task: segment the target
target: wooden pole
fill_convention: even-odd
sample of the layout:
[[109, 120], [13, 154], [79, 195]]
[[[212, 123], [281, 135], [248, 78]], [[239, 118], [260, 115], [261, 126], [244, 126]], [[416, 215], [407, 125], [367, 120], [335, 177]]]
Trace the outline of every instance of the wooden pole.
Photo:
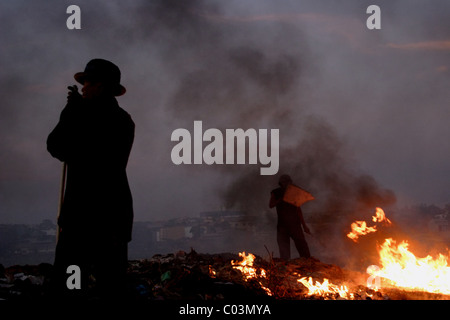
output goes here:
[[65, 188], [66, 183], [67, 163], [65, 162], [63, 162], [61, 178], [60, 190], [59, 199], [58, 209], [57, 218], [57, 224], [56, 239], [57, 243], [59, 239], [60, 228], [58, 224], [58, 222], [61, 212], [62, 205], [64, 200]]

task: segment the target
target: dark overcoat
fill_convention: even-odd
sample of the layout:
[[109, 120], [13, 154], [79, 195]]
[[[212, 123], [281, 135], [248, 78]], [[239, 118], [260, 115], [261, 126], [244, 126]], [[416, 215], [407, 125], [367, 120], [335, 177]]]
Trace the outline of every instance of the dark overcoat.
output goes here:
[[75, 102], [69, 102], [62, 111], [59, 122], [47, 138], [47, 148], [52, 156], [67, 163], [67, 181], [65, 194], [58, 225], [66, 235], [78, 235], [91, 240], [116, 240], [129, 242], [131, 238], [133, 218], [133, 209], [132, 198], [126, 172], [126, 167], [133, 142], [135, 125], [129, 114], [120, 108], [115, 97], [105, 99], [88, 101], [84, 99], [79, 99]]

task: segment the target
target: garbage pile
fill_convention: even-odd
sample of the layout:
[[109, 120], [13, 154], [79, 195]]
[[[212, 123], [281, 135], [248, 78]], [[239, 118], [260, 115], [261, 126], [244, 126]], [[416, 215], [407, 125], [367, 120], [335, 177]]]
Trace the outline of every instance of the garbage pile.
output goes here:
[[230, 253], [216, 254], [199, 254], [192, 250], [189, 254], [182, 251], [175, 254], [161, 255], [156, 255], [149, 259], [130, 261], [128, 270], [129, 282], [134, 288], [135, 299], [174, 300], [180, 299], [199, 300], [247, 299], [252, 298], [265, 299], [269, 297], [256, 281], [248, 282], [244, 280], [240, 271], [233, 268], [230, 261], [239, 260], [239, 255]]
[[21, 266], [17, 265], [9, 267], [5, 269], [3, 265], [0, 264], [0, 300], [9, 300], [34, 299], [44, 297], [47, 290], [49, 281], [51, 277], [53, 266], [47, 263], [43, 263], [38, 265], [29, 265]]
[[[227, 253], [217, 254], [200, 254], [192, 250], [188, 253], [181, 251], [174, 254], [156, 255], [148, 259], [130, 260], [128, 267], [128, 290], [127, 295], [132, 301], [169, 300], [214, 301], [239, 300], [243, 301], [251, 299], [260, 301], [318, 299], [323, 300], [347, 300], [450, 299], [446, 296], [421, 292], [409, 292], [396, 288], [384, 288], [376, 291], [365, 286], [368, 275], [352, 271], [344, 270], [335, 265], [323, 263], [314, 258], [303, 258], [286, 261], [271, 258], [267, 260], [253, 255]], [[48, 294], [48, 285], [52, 269], [51, 264], [42, 264], [35, 266], [15, 266], [4, 268], [0, 265], [0, 299], [9, 300], [32, 299], [45, 299]]]

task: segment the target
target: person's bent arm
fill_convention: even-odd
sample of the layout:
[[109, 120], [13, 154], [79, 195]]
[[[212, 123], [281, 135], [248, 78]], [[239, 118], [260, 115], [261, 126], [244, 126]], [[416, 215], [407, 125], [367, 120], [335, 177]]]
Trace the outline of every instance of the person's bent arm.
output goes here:
[[271, 199], [270, 197], [269, 207], [272, 208], [276, 206], [281, 200], [280, 199], [276, 199], [275, 195], [272, 192], [271, 195]]

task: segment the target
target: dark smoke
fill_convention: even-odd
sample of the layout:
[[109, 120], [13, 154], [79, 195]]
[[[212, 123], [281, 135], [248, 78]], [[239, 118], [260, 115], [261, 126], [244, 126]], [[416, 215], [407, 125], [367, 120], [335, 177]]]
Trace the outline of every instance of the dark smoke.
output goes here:
[[[376, 206], [386, 207], [394, 204], [396, 200], [394, 193], [378, 184], [375, 178], [361, 171], [345, 144], [331, 124], [321, 117], [310, 115], [313, 108], [307, 98], [308, 78], [314, 78], [313, 70], [317, 61], [311, 54], [299, 28], [282, 22], [273, 24], [224, 21], [217, 18], [220, 11], [218, 7], [211, 8], [198, 1], [193, 1], [180, 7], [164, 4], [164, 14], [157, 16], [161, 25], [158, 32], [165, 34], [177, 34], [167, 44], [168, 68], [178, 72], [179, 82], [167, 106], [167, 110], [174, 124], [191, 128], [194, 120], [202, 120], [207, 127], [226, 128], [280, 128], [280, 170], [277, 176], [261, 176], [257, 166], [231, 166], [213, 167], [223, 173], [223, 181], [215, 187], [227, 209], [240, 210], [257, 217], [270, 216], [268, 205], [271, 190], [277, 187], [277, 177], [283, 173], [290, 174], [295, 183], [314, 193], [316, 200], [304, 206], [305, 215], [321, 242], [345, 241], [345, 230], [354, 219], [373, 211]], [[204, 168], [192, 168], [196, 173]], [[183, 50], [175, 50], [178, 45]]]
[[[315, 200], [307, 203], [303, 207], [304, 216], [314, 235], [313, 239], [308, 236], [313, 256], [344, 266], [358, 267], [370, 265], [365, 260], [357, 263], [355, 257], [363, 258], [370, 253], [375, 254], [375, 240], [365, 245], [354, 246], [345, 236], [350, 230], [350, 224], [356, 220], [370, 219], [374, 212], [376, 207], [387, 209], [395, 204], [396, 198], [394, 192], [379, 185], [375, 178], [358, 170], [357, 166], [348, 155], [344, 144], [339, 138], [333, 128], [323, 120], [315, 117], [308, 117], [303, 125], [303, 129], [298, 135], [299, 142], [296, 146], [280, 149], [280, 174], [289, 173], [293, 179], [294, 183], [309, 191], [315, 196]], [[250, 170], [238, 177], [223, 191], [224, 197], [229, 208], [238, 209], [253, 215], [257, 219], [266, 219], [268, 223], [273, 223], [275, 232], [274, 216], [275, 212], [269, 212], [268, 205], [271, 190], [277, 187], [277, 177], [260, 177], [257, 170]]]
[[[325, 220], [337, 226], [342, 225], [343, 216], [347, 222], [362, 215], [378, 206], [385, 207], [393, 205], [396, 201], [394, 192], [379, 185], [373, 177], [360, 171], [336, 133], [331, 126], [322, 119], [315, 117], [308, 117], [303, 125], [303, 129], [298, 135], [298, 144], [289, 148], [280, 148], [280, 173], [290, 174], [296, 184], [313, 193], [316, 199], [306, 205], [313, 216], [309, 217], [315, 221]], [[238, 178], [224, 194], [230, 207], [236, 207], [257, 212], [266, 209], [271, 190], [277, 186], [277, 177], [259, 177], [257, 170]], [[255, 196], [249, 196], [248, 190], [252, 190]]]
[[[35, 0], [1, 4], [0, 17], [3, 67], [0, 74], [2, 104], [0, 121], [1, 163], [0, 182], [1, 218], [7, 222], [26, 223], [55, 218], [59, 187], [60, 163], [49, 155], [45, 148], [47, 135], [55, 125], [66, 100], [66, 87], [74, 83], [73, 74], [82, 70], [89, 59], [101, 56], [120, 65], [127, 94], [119, 99], [120, 105], [132, 115], [136, 123], [136, 137], [128, 168], [134, 198], [136, 222], [197, 215], [201, 212], [225, 207], [266, 219], [275, 236], [275, 211], [268, 208], [269, 195], [282, 173], [289, 173], [296, 183], [313, 193], [316, 200], [303, 205], [305, 216], [315, 234], [311, 241], [313, 255], [324, 255], [347, 250], [345, 236], [354, 220], [369, 220], [376, 206], [383, 207], [394, 221], [389, 206], [402, 201], [447, 202], [448, 179], [442, 172], [448, 172], [449, 128], [447, 123], [449, 71], [448, 58], [448, 1], [437, 1], [436, 6], [411, 6], [405, 1], [383, 3], [383, 29], [371, 33], [365, 26], [367, 3], [359, 1], [288, 1], [238, 1], [166, 0], [122, 2], [118, 1], [96, 2], [81, 0], [77, 2], [82, 10], [82, 30], [70, 31], [65, 27], [67, 2]], [[193, 120], [202, 120], [204, 129], [280, 129], [280, 170], [276, 176], [260, 176], [260, 165], [174, 165], [170, 158], [172, 146], [170, 135], [177, 127], [192, 130]]]
[[[391, 205], [395, 202], [395, 196], [392, 191], [380, 187], [374, 178], [358, 171], [357, 165], [351, 158], [351, 154], [332, 126], [323, 119], [308, 114], [314, 108], [306, 102], [298, 103], [302, 99], [301, 94], [308, 89], [302, 82], [301, 78], [310, 76], [316, 62], [308, 51], [308, 44], [301, 37], [301, 30], [281, 22], [268, 28], [279, 28], [280, 32], [273, 39], [273, 45], [266, 46], [262, 43], [253, 41], [253, 46], [239, 44], [235, 46], [230, 45], [232, 39], [239, 38], [239, 33], [251, 34], [256, 38], [261, 35], [263, 26], [235, 25], [218, 25], [210, 20], [207, 27], [214, 36], [203, 33], [197, 42], [202, 40], [213, 41], [214, 48], [212, 56], [202, 47], [203, 56], [201, 71], [190, 73], [183, 78], [176, 92], [173, 104], [174, 114], [191, 115], [189, 120], [200, 119], [218, 122], [216, 111], [220, 111], [220, 117], [230, 117], [234, 126], [246, 128], [250, 124], [268, 124], [275, 128], [279, 128], [283, 139], [280, 143], [280, 172], [290, 173], [296, 182], [316, 193], [318, 200], [315, 210], [339, 212]], [[257, 170], [249, 169], [224, 193], [229, 207], [253, 208], [258, 207], [253, 203], [245, 190], [252, 190], [256, 194], [255, 185], [262, 186], [267, 190], [277, 180], [269, 177], [260, 177]], [[260, 192], [267, 198], [267, 192]], [[309, 72], [305, 77], [304, 69]], [[259, 184], [264, 180], [268, 184]], [[222, 35], [214, 39], [218, 34]]]

